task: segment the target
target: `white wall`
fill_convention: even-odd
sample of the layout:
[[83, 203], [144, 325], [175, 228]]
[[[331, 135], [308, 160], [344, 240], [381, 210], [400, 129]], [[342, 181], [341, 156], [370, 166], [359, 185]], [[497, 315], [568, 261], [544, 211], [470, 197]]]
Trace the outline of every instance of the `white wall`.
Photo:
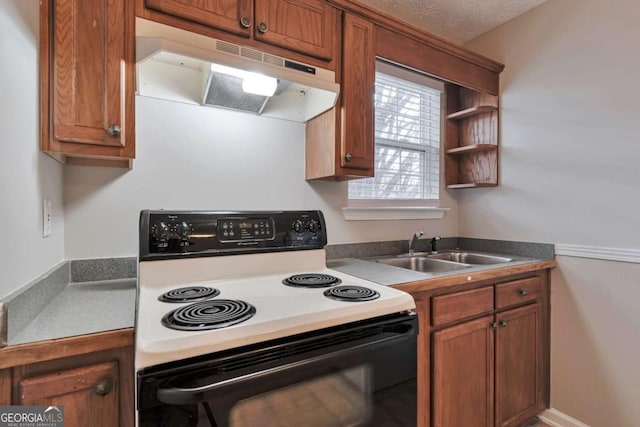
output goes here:
[[417, 230], [424, 230], [427, 235], [457, 236], [457, 204], [443, 192], [444, 205], [454, 208], [441, 220], [405, 221], [345, 221], [339, 208], [346, 206], [347, 184], [334, 182], [305, 182], [304, 177], [304, 124], [268, 119], [246, 114], [159, 100], [138, 96], [136, 100], [136, 121], [137, 155], [133, 170], [128, 171], [72, 166], [65, 169], [65, 217], [66, 229], [65, 252], [68, 259], [132, 256], [137, 255], [137, 222], [140, 209], [218, 209], [223, 210], [320, 209], [325, 213], [330, 243], [360, 242], [383, 240], [407, 239]]
[[640, 246], [640, 118], [640, 57], [637, 53], [640, 36], [640, 3], [636, 0], [588, 0], [551, 0], [541, 6], [471, 42], [468, 46], [507, 65], [501, 79], [501, 186], [496, 189], [466, 190], [459, 200], [464, 206], [459, 216], [462, 234], [481, 234], [485, 237], [509, 237], [517, 239], [626, 248], [636, 248]]
[[640, 418], [640, 369], [638, 365], [640, 358], [640, 287], [637, 279], [640, 275], [640, 264], [616, 262], [558, 256], [560, 267], [552, 272], [552, 376], [552, 406], [595, 427], [632, 427], [638, 425]]
[[[18, 289], [63, 260], [64, 252], [63, 206], [62, 201], [63, 179], [62, 166], [46, 155], [39, 152], [39, 92], [38, 59], [39, 4], [38, 0], [1, 0], [0, 5], [0, 151], [0, 220], [3, 243], [0, 247], [0, 299]], [[48, 197], [52, 202], [54, 223], [52, 235], [44, 240], [42, 236], [42, 197]]]
[[[640, 249], [640, 108], [640, 57], [637, 53], [640, 39], [640, 3], [636, 0], [550, 0], [538, 8], [472, 41], [468, 47], [506, 64], [502, 77], [501, 186], [496, 189], [470, 190], [460, 193], [460, 235], [632, 249]], [[640, 324], [638, 265], [561, 256], [552, 280], [552, 406], [592, 426], [635, 426], [640, 418], [639, 328]]]

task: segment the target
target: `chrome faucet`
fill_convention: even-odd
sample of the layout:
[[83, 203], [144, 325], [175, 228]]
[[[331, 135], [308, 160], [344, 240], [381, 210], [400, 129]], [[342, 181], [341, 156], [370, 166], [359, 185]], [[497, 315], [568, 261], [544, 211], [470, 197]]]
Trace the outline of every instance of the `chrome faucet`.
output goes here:
[[437, 237], [434, 237], [429, 240], [430, 248], [431, 253], [437, 253], [437, 241], [441, 240], [441, 237], [439, 236], [435, 236]]
[[415, 246], [420, 237], [424, 235], [424, 232], [420, 231], [417, 231], [412, 237], [409, 242], [409, 254], [413, 256], [414, 252]]

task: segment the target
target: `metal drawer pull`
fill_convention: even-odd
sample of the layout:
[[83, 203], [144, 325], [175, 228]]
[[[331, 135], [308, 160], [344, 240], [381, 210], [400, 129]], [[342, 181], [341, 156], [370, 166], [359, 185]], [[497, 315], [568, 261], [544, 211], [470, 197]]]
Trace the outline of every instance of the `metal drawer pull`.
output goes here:
[[527, 296], [528, 294], [527, 290], [523, 289], [520, 289], [518, 292], [520, 296]]
[[351, 162], [353, 159], [353, 155], [350, 153], [346, 153], [345, 155], [345, 159], [347, 162]]
[[258, 24], [257, 28], [259, 32], [264, 33], [266, 33], [268, 29], [268, 25], [267, 24], [263, 22], [263, 23]]
[[94, 391], [97, 395], [102, 396], [109, 394], [113, 387], [113, 382], [109, 379], [105, 379], [96, 385]]
[[119, 136], [121, 133], [121, 128], [117, 125], [113, 124], [108, 127], [107, 131], [110, 136], [115, 137]]
[[507, 326], [507, 322], [503, 320], [502, 319], [499, 323], [499, 326], [504, 328], [505, 327]]
[[246, 17], [242, 17], [240, 21], [241, 26], [245, 28], [249, 28], [251, 24], [251, 22], [250, 18]]

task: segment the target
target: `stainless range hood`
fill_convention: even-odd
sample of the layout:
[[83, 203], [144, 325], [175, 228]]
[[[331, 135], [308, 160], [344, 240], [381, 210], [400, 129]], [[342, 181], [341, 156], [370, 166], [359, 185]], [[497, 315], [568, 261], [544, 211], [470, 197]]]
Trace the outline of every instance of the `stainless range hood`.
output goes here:
[[250, 48], [188, 32], [161, 24], [137, 18], [136, 24], [137, 84], [138, 95], [194, 104], [232, 109], [273, 118], [304, 122], [334, 107], [339, 91], [339, 86], [335, 81], [335, 72], [266, 53]]

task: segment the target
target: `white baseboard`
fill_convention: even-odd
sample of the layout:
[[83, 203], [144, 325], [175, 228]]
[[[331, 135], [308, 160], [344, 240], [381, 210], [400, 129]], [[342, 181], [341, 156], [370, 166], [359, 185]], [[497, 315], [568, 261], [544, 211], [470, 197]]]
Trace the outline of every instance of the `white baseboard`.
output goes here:
[[539, 419], [552, 427], [590, 427], [589, 425], [573, 418], [562, 412], [556, 409], [551, 408], [538, 415]]
[[577, 245], [563, 244], [555, 244], [555, 251], [556, 255], [577, 257], [586, 258], [634, 263], [640, 263], [640, 249], [613, 248]]

